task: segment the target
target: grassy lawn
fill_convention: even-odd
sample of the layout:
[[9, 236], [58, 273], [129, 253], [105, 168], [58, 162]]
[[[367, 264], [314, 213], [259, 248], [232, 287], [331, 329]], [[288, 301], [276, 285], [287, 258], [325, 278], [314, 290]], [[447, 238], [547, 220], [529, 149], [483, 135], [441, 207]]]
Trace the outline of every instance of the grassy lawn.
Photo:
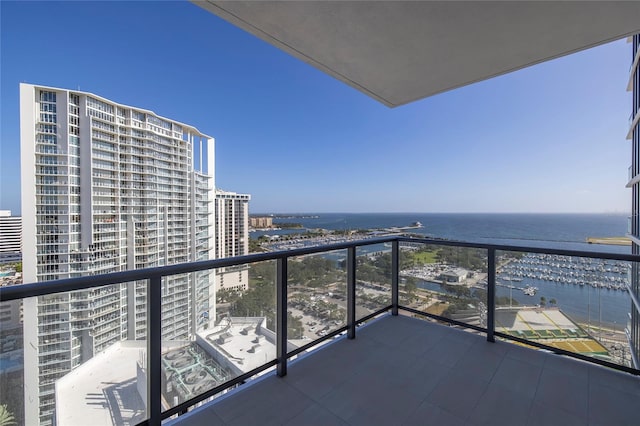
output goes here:
[[441, 316], [444, 311], [448, 308], [449, 304], [445, 303], [438, 302], [426, 308], [426, 312], [432, 314]]
[[412, 255], [416, 263], [425, 264], [429, 264], [436, 263], [436, 258], [437, 252], [435, 251], [430, 251], [428, 252], [424, 251], [420, 251], [418, 252], [413, 252]]

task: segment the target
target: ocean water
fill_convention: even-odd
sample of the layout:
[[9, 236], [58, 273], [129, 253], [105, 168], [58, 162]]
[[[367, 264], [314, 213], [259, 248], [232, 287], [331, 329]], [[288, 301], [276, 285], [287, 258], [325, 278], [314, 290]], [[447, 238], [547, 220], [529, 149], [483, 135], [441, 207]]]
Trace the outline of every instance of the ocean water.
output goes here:
[[[281, 222], [293, 222], [300, 223], [307, 229], [321, 228], [330, 230], [347, 229], [366, 229], [408, 226], [417, 221], [421, 222], [424, 227], [408, 231], [428, 237], [443, 238], [460, 241], [560, 248], [621, 253], [630, 253], [630, 248], [626, 246], [593, 245], [585, 243], [588, 237], [608, 237], [625, 236], [627, 229], [627, 215], [619, 214], [529, 214], [433, 213], [309, 213], [304, 216], [316, 216], [312, 218], [298, 218], [274, 219], [274, 224]], [[253, 232], [250, 237], [255, 238], [265, 234], [269, 235], [302, 232], [301, 230]]]

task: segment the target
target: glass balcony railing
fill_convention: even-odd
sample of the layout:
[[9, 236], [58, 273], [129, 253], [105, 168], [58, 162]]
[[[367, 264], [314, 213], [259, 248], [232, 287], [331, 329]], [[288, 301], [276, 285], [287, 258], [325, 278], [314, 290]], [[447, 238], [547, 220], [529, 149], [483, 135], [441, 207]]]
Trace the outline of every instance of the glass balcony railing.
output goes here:
[[[630, 311], [636, 319], [640, 314], [640, 302], [633, 288], [638, 288], [640, 256], [396, 237], [388, 237], [229, 258], [0, 288], [1, 303], [21, 303], [25, 321], [25, 335], [33, 333], [34, 347], [42, 346], [35, 366], [25, 366], [21, 358], [1, 360], [15, 371], [35, 368], [43, 385], [32, 391], [33, 408], [42, 416], [54, 411], [57, 424], [71, 424], [91, 396], [93, 409], [101, 403], [106, 415], [120, 423], [160, 425], [163, 420], [179, 415], [269, 370], [286, 376], [288, 360], [342, 334], [355, 339], [358, 325], [381, 314], [398, 312], [485, 334], [488, 341], [502, 340], [565, 355], [637, 375], [637, 354], [628, 340], [634, 325], [627, 326]], [[20, 376], [1, 375], [3, 390]], [[21, 341], [3, 333], [3, 344]], [[126, 408], [117, 406], [123, 395], [128, 395]], [[43, 389], [45, 381], [53, 387]]]

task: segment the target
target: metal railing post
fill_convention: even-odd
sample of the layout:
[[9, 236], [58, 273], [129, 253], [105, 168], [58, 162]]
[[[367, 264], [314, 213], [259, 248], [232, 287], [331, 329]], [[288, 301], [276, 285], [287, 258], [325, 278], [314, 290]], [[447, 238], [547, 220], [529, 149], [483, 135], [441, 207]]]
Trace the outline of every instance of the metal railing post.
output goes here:
[[495, 301], [496, 279], [496, 263], [495, 248], [488, 248], [488, 260], [487, 269], [488, 273], [487, 278], [487, 341], [491, 342], [495, 341], [494, 335], [495, 329]]
[[356, 276], [356, 247], [348, 247], [347, 264], [347, 321], [348, 331], [347, 335], [348, 339], [354, 339], [356, 331], [356, 312], [355, 314], [356, 306], [355, 296]]
[[392, 315], [396, 316], [398, 315], [399, 297], [399, 242], [396, 238], [396, 240], [392, 241], [392, 251], [391, 255], [392, 265], [391, 264], [392, 270]]
[[147, 333], [148, 337], [147, 350], [147, 366], [148, 370], [147, 379], [147, 388], [149, 425], [156, 426], [160, 426], [162, 422], [162, 378], [162, 366], [161, 362], [162, 346], [162, 276], [153, 276], [148, 280], [147, 287]]
[[277, 259], [276, 308], [276, 315], [277, 357], [278, 361], [277, 368], [277, 376], [282, 377], [287, 374], [287, 261], [288, 257], [282, 257]]

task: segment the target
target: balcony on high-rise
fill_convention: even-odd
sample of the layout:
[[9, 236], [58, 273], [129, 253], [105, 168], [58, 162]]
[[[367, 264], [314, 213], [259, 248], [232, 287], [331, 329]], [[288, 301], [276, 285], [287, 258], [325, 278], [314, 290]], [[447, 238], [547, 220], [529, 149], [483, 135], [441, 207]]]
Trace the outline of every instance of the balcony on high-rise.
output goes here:
[[[3, 359], [2, 390], [27, 391], [27, 413], [34, 424], [163, 424], [394, 424], [431, 422], [437, 424], [634, 424], [640, 392], [638, 354], [629, 342], [640, 315], [638, 291], [629, 284], [639, 273], [640, 256], [396, 237], [197, 262], [213, 249], [200, 242], [213, 239], [196, 216], [211, 210], [199, 196], [214, 187], [196, 174], [193, 198], [204, 205], [192, 207], [181, 195], [190, 185], [188, 159], [193, 155], [182, 125], [78, 91], [30, 86], [23, 98], [42, 105], [65, 104], [62, 126], [27, 118], [36, 110], [24, 103], [25, 128], [36, 129], [29, 146], [35, 174], [23, 166], [23, 180], [39, 198], [31, 222], [61, 236], [31, 249], [29, 256], [47, 269], [32, 268], [31, 277], [93, 275], [0, 288], [1, 301], [22, 301], [30, 326], [31, 344], [24, 347], [24, 359]], [[393, 107], [640, 32], [640, 4], [632, 2], [242, 2], [197, 1], [199, 5], [383, 103]], [[79, 134], [91, 144], [95, 169], [87, 176], [95, 202], [82, 208], [92, 217], [82, 228], [93, 230], [88, 246], [70, 238], [78, 238], [80, 201], [65, 202], [81, 176], [67, 174], [64, 160], [45, 156], [78, 157]], [[583, 296], [570, 302], [536, 299], [525, 307], [514, 303], [513, 290], [535, 296], [536, 288], [518, 288], [519, 274], [530, 274], [561, 286], [577, 286]], [[447, 292], [443, 297], [417, 287], [416, 276], [440, 281]], [[115, 244], [127, 226], [140, 237], [129, 254]], [[69, 152], [55, 150], [57, 127], [64, 128]], [[132, 199], [161, 199], [171, 207], [155, 209]], [[80, 107], [90, 112], [92, 126], [79, 127]], [[150, 232], [175, 239], [153, 248]], [[611, 298], [623, 299], [624, 311], [609, 308]], [[427, 263], [438, 255], [446, 258], [436, 271]], [[21, 362], [30, 366], [22, 383], [17, 376]], [[157, 145], [147, 161], [138, 159], [152, 143]], [[218, 271], [231, 272], [218, 282], [208, 278]], [[176, 239], [194, 229], [190, 245]], [[460, 105], [460, 120], [473, 105]], [[195, 213], [189, 225], [182, 214]], [[109, 249], [109, 258], [94, 262]]]
[[[505, 246], [391, 236], [205, 261], [4, 288], [0, 289], [2, 300], [40, 299], [43, 333], [40, 355], [41, 413], [53, 412], [58, 425], [80, 424], [89, 417], [95, 425], [138, 424], [214, 425], [219, 424], [411, 424], [426, 422], [444, 424], [634, 424], [640, 392], [640, 376], [627, 340], [626, 313], [611, 307], [614, 299], [636, 312], [640, 310], [629, 289], [629, 278], [637, 269], [640, 256], [546, 248]], [[172, 284], [172, 277], [235, 268], [248, 271], [249, 289], [220, 293], [200, 308], [194, 339], [184, 340], [189, 321], [173, 312], [186, 312], [181, 286]], [[518, 284], [526, 276], [577, 289], [575, 300], [532, 298], [530, 304], [520, 305], [512, 293], [535, 292]], [[83, 359], [83, 344], [71, 332], [69, 324], [92, 322], [89, 332], [102, 351], [89, 359]], [[135, 317], [119, 317], [119, 302], [130, 291], [146, 296], [147, 311], [138, 311]], [[136, 339], [121, 339], [122, 329], [139, 327]], [[213, 295], [212, 281], [199, 281], [200, 290]], [[426, 282], [440, 282], [446, 293], [432, 292]], [[162, 322], [163, 315], [172, 315], [173, 321]], [[70, 300], [74, 309], [64, 308]]]

